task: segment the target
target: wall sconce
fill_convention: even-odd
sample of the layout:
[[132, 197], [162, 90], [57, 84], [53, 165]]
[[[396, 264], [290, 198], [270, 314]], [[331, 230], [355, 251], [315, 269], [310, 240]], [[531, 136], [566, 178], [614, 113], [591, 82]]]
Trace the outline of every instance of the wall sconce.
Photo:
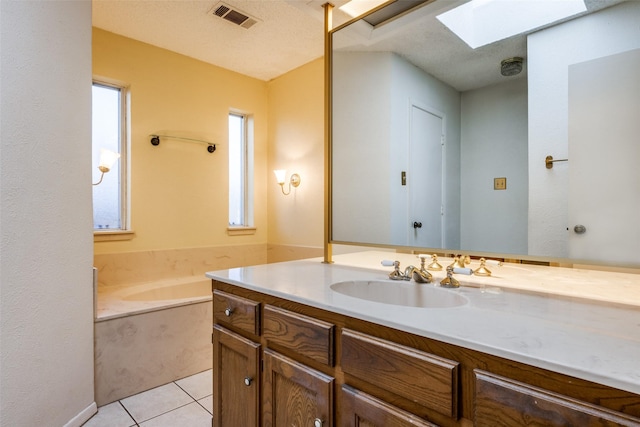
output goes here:
[[101, 149], [100, 159], [98, 168], [101, 172], [100, 180], [96, 183], [91, 184], [94, 185], [99, 185], [102, 181], [105, 173], [109, 172], [113, 165], [118, 159], [120, 156], [120, 154], [106, 149]]
[[278, 183], [281, 187], [282, 193], [285, 195], [289, 195], [291, 190], [291, 186], [296, 187], [300, 185], [301, 180], [299, 175], [295, 173], [291, 175], [289, 182], [288, 190], [286, 193], [284, 190], [284, 185], [286, 181], [286, 170], [274, 170], [275, 175]]

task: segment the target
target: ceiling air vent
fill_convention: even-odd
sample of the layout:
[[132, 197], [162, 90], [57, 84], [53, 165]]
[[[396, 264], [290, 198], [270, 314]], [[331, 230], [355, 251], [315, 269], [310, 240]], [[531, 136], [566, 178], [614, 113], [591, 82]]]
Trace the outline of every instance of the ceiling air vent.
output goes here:
[[218, 2], [211, 10], [210, 13], [214, 15], [241, 27], [248, 29], [252, 27], [252, 26], [260, 21], [256, 18], [252, 17], [245, 13], [240, 11], [236, 8], [228, 4], [222, 2]]

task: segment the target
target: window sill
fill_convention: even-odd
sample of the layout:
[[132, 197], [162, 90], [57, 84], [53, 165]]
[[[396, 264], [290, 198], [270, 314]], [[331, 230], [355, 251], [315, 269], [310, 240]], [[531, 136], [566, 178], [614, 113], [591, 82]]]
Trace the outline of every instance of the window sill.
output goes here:
[[94, 231], [94, 242], [111, 241], [117, 241], [132, 240], [135, 236], [135, 232], [132, 230], [113, 230], [111, 231]]
[[235, 227], [228, 227], [227, 229], [228, 235], [232, 236], [247, 235], [254, 235], [256, 232], [256, 227], [237, 227], [233, 226]]

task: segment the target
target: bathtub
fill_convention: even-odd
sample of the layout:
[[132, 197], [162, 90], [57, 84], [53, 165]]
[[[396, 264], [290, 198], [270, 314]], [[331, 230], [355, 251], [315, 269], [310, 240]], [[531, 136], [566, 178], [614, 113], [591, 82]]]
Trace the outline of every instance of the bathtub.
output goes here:
[[95, 379], [96, 403], [100, 406], [196, 373], [211, 369], [213, 364], [211, 339], [212, 325], [211, 281], [203, 277], [188, 276], [126, 286], [98, 286], [96, 294], [95, 338]]
[[98, 285], [96, 297], [96, 321], [100, 321], [147, 312], [196, 303], [204, 301], [212, 301], [211, 281], [204, 277], [190, 277], [175, 278], [127, 286], [110, 286]]

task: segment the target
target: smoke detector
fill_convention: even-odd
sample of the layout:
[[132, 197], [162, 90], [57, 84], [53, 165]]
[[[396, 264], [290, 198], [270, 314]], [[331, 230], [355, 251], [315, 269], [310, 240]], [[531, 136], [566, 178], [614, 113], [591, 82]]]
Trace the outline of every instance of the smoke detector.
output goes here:
[[522, 71], [523, 65], [523, 58], [519, 57], [511, 57], [513, 58], [508, 58], [501, 61], [501, 74], [504, 76], [514, 76], [518, 74]]
[[235, 25], [248, 29], [260, 21], [260, 20], [245, 13], [239, 10], [235, 7], [223, 2], [218, 2], [209, 12], [209, 14], [223, 19]]

